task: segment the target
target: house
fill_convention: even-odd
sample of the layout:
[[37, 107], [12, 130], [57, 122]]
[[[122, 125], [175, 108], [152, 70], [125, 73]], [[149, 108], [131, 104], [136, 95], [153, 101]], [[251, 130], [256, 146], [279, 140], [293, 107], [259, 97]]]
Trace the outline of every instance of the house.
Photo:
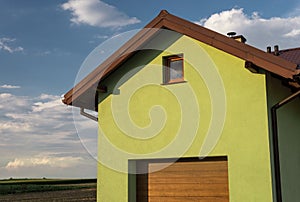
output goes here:
[[[273, 52], [270, 48], [265, 52], [246, 44], [243, 36], [227, 37], [173, 15], [163, 10], [158, 16], [95, 69], [95, 70], [64, 95], [63, 103], [80, 108], [82, 114], [98, 121], [99, 125], [98, 146], [98, 187], [97, 193], [98, 201], [222, 201], [242, 202], [250, 201], [294, 201], [300, 198], [300, 136], [299, 63], [300, 49], [281, 50], [276, 46]], [[97, 111], [99, 117], [92, 117], [85, 109]]]

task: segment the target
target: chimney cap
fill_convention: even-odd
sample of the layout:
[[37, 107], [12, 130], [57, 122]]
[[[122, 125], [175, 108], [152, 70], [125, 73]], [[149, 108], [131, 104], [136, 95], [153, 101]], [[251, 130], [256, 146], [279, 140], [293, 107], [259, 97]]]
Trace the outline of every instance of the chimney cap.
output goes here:
[[236, 34], [236, 32], [235, 32], [231, 31], [233, 32], [229, 32], [226, 34], [230, 37], [234, 37]]

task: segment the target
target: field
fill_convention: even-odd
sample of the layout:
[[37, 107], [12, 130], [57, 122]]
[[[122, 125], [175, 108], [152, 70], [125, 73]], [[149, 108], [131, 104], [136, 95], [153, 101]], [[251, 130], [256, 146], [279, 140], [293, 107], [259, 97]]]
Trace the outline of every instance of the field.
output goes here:
[[65, 179], [12, 179], [8, 180], [0, 180], [0, 202], [11, 201], [31, 201], [35, 202], [44, 201], [53, 201], [57, 202], [66, 201], [64, 202], [81, 201], [92, 202], [96, 201], [96, 179], [77, 179], [73, 180]]

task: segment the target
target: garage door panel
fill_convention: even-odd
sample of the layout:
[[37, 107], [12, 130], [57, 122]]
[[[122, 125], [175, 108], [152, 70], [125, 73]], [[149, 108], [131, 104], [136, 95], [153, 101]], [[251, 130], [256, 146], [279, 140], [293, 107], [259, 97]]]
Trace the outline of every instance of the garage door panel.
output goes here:
[[211, 190], [203, 189], [191, 189], [181, 188], [183, 189], [177, 188], [174, 189], [160, 189], [162, 190], [155, 189], [151, 189], [140, 192], [140, 197], [145, 197], [143, 196], [147, 195], [150, 197], [226, 197], [228, 196], [228, 192], [226, 191], [221, 191], [218, 189], [209, 189]]
[[[205, 179], [221, 178], [223, 177], [227, 178], [227, 176], [226, 172], [188, 172], [183, 171], [181, 172], [166, 172], [162, 171], [154, 174], [151, 173], [149, 176], [150, 181], [151, 179], [162, 178], [160, 179], [174, 178], [197, 178], [198, 180]], [[201, 174], [201, 179], [199, 179], [199, 177]]]
[[184, 184], [149, 184], [148, 190], [150, 198], [152, 196], [204, 196], [227, 196], [228, 194], [227, 187], [224, 187], [224, 184], [197, 184], [188, 183]]
[[[149, 202], [228, 202], [228, 198], [226, 197], [171, 197], [173, 198], [167, 197], [151, 197], [149, 200]], [[146, 201], [148, 200], [146, 199], [145, 199]]]
[[222, 171], [227, 172], [227, 162], [220, 161], [220, 162], [209, 161], [207, 162], [201, 162], [201, 166], [199, 166], [199, 162], [181, 162], [171, 163], [153, 163], [149, 164], [149, 172], [162, 171], [170, 172], [174, 171], [176, 172], [179, 170], [189, 172], [203, 172], [207, 171], [211, 172], [216, 171]]
[[173, 177], [172, 175], [169, 179], [166, 174], [166, 178], [163, 178], [159, 176], [151, 176], [148, 180], [150, 184], [155, 183], [161, 183], [170, 184], [174, 184], [174, 180], [177, 184], [183, 184], [188, 182], [191, 183], [212, 184], [216, 184], [214, 183], [221, 184], [225, 184], [228, 182], [228, 178], [225, 176], [206, 176], [200, 179], [199, 180], [199, 176], [183, 176], [179, 176]]
[[[172, 164], [164, 162], [153, 162], [153, 160], [147, 164], [148, 174], [137, 176], [137, 201], [141, 202], [148, 201], [158, 202], [162, 201], [166, 202], [170, 201], [174, 202], [179, 201], [192, 201], [215, 202], [213, 201], [222, 202], [229, 202], [228, 173], [227, 157], [224, 161], [224, 158], [215, 160], [209, 157], [209, 161], [201, 160], [195, 158], [191, 161], [180, 161]], [[163, 167], [165, 169], [158, 170]], [[144, 161], [142, 166], [145, 166]]]

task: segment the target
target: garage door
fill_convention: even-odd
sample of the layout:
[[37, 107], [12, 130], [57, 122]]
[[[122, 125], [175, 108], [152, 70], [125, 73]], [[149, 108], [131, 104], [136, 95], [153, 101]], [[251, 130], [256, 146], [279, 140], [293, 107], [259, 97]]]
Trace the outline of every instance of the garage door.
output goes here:
[[[166, 167], [165, 167], [169, 162], [150, 162], [146, 163], [149, 174], [139, 175], [137, 177], [137, 202], [143, 202], [147, 201], [154, 202], [184, 202], [188, 201], [207, 202], [225, 202], [229, 201], [228, 182], [228, 166], [226, 158], [209, 158], [202, 160], [196, 159], [182, 159]], [[156, 172], [152, 172], [163, 166], [165, 168]]]

